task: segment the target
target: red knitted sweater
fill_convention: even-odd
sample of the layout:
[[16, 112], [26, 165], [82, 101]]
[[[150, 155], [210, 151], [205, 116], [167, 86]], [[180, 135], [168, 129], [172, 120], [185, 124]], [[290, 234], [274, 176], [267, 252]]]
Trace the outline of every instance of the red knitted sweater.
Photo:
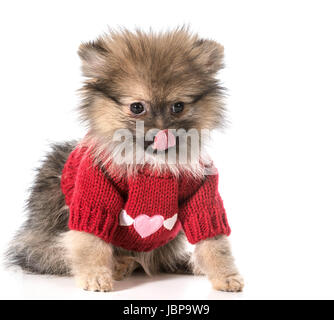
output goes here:
[[110, 243], [128, 250], [141, 251], [150, 251], [165, 244], [174, 238], [183, 229], [190, 243], [195, 243], [201, 240], [221, 234], [229, 235], [230, 231], [222, 201], [218, 191], [218, 175], [208, 175], [203, 180], [187, 177], [176, 177], [168, 173], [161, 174], [153, 173], [147, 168], [140, 170], [136, 175], [129, 177], [123, 177], [105, 170], [95, 163], [85, 147], [77, 147], [70, 155], [64, 167], [61, 180], [61, 187], [70, 210], [69, 229], [91, 233]]

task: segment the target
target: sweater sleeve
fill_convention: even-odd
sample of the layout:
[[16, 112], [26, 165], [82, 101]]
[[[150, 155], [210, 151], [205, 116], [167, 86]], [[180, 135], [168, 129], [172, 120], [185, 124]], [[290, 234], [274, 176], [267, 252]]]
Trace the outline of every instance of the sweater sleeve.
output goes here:
[[[124, 204], [124, 200], [115, 187], [110, 177], [106, 175], [98, 165], [94, 164], [90, 156], [85, 155], [81, 160], [78, 166], [71, 193], [70, 203], [68, 203], [70, 209], [69, 228], [74, 230], [87, 232], [93, 234], [107, 242], [111, 241], [112, 234], [117, 226], [118, 220], [118, 215]], [[65, 171], [66, 174], [66, 166]]]
[[219, 194], [218, 189], [218, 175], [207, 175], [203, 181], [197, 182], [189, 181], [181, 187], [191, 189], [190, 195], [179, 204], [179, 212], [182, 225], [189, 242], [193, 244], [205, 239], [221, 234], [229, 235], [231, 231], [227, 219], [222, 199]]

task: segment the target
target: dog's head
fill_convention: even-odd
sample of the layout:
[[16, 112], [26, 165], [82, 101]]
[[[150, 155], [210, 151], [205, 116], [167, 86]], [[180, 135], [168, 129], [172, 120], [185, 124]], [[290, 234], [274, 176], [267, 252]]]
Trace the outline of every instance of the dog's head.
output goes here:
[[[207, 129], [211, 130], [220, 126], [223, 118], [222, 89], [217, 80], [216, 75], [223, 65], [223, 47], [215, 41], [201, 39], [184, 28], [180, 28], [166, 33], [144, 33], [140, 31], [132, 32], [127, 31], [111, 32], [99, 38], [93, 42], [82, 44], [79, 49], [79, 54], [82, 60], [82, 70], [86, 80], [82, 91], [84, 99], [81, 108], [81, 116], [89, 125], [90, 135], [107, 145], [112, 143], [115, 132], [121, 129], [128, 129], [135, 137], [136, 129], [136, 122], [143, 121], [145, 134], [151, 129], [161, 130], [166, 134], [166, 138], [174, 144], [167, 129], [184, 129], [185, 131]], [[144, 147], [154, 146], [153, 139], [145, 142]]]

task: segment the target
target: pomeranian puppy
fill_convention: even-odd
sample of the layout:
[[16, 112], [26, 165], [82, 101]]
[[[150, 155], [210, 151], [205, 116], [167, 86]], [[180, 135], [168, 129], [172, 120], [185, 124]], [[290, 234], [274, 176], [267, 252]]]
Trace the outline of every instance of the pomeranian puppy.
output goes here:
[[[38, 172], [27, 203], [28, 218], [13, 240], [8, 251], [8, 259], [11, 264], [20, 266], [26, 271], [40, 274], [73, 275], [80, 288], [96, 291], [112, 291], [114, 280], [121, 280], [137, 269], [142, 269], [149, 275], [162, 272], [206, 274], [215, 289], [226, 291], [242, 291], [243, 281], [236, 268], [227, 237], [230, 231], [222, 201], [218, 193], [218, 176], [204, 150], [207, 137], [203, 132], [218, 128], [222, 125], [224, 116], [223, 90], [216, 77], [217, 73], [223, 66], [223, 47], [215, 41], [202, 39], [182, 27], [172, 31], [161, 33], [134, 31], [111, 31], [92, 42], [82, 44], [79, 49], [85, 81], [82, 90], [82, 102], [79, 113], [88, 127], [87, 135], [79, 142], [73, 141], [53, 145]], [[195, 245], [193, 252], [189, 252], [187, 241]]]

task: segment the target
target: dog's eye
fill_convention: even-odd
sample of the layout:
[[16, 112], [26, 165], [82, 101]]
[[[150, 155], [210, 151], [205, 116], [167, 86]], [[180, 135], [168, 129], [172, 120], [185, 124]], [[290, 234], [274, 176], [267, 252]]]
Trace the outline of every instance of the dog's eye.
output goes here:
[[143, 113], [145, 112], [145, 108], [143, 104], [140, 102], [135, 102], [130, 105], [130, 111], [134, 114], [138, 115]]
[[179, 102], [175, 103], [172, 107], [172, 112], [175, 113], [179, 113], [183, 111], [184, 107], [184, 103], [182, 102]]

